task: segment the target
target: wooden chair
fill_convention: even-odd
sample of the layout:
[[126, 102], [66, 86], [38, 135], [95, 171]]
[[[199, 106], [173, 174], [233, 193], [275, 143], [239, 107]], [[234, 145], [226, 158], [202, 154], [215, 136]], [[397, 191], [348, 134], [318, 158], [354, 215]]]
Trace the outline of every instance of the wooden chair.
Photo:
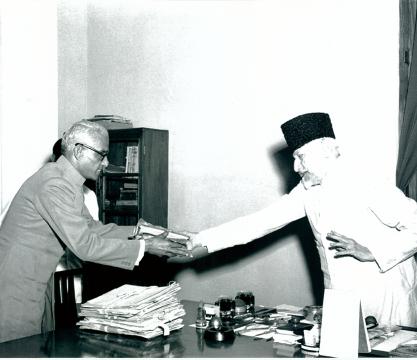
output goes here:
[[66, 270], [55, 272], [54, 279], [54, 299], [55, 321], [55, 329], [63, 328], [74, 327], [78, 319], [74, 285], [74, 278], [78, 275], [82, 275], [82, 269], [73, 269], [69, 270]]

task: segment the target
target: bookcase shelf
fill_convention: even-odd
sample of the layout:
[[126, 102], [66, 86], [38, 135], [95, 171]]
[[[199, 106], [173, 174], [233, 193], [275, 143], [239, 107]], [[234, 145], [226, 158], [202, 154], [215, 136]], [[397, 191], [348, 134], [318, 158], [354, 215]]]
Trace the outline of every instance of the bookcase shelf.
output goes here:
[[136, 178], [141, 175], [138, 173], [120, 173], [108, 172], [104, 172], [102, 176], [104, 176], [108, 178], [119, 178], [132, 179]]
[[135, 214], [136, 216], [137, 210], [137, 206], [133, 205], [118, 205], [120, 206], [108, 207], [104, 208], [103, 211], [109, 214], [117, 214], [122, 213]]

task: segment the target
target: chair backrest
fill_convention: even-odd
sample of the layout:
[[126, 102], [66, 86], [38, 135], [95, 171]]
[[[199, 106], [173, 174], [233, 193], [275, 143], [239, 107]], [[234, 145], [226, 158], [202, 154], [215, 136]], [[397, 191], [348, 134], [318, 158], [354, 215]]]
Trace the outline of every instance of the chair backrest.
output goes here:
[[73, 269], [69, 270], [66, 270], [55, 272], [54, 279], [54, 299], [55, 321], [55, 329], [62, 328], [74, 327], [78, 319], [74, 285], [74, 276], [82, 274], [82, 269]]

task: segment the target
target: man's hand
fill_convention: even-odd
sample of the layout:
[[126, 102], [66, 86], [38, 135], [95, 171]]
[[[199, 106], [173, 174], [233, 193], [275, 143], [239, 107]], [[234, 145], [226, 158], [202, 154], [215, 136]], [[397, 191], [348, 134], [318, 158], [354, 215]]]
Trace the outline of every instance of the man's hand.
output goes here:
[[172, 257], [167, 260], [168, 263], [175, 263], [180, 264], [189, 263], [197, 260], [208, 255], [208, 251], [206, 247], [199, 246], [195, 246], [190, 252], [191, 255], [187, 257], [183, 256], [176, 256]]
[[199, 248], [202, 246], [200, 242], [198, 240], [198, 236], [197, 238], [198, 233], [197, 232], [183, 231], [178, 231], [176, 230], [175, 232], [180, 235], [181, 235], [188, 238], [185, 240], [180, 239], [176, 239], [174, 240], [185, 244], [189, 250], [192, 250], [197, 247]]
[[201, 247], [201, 244], [197, 242], [197, 237], [198, 233], [195, 232], [183, 231], [178, 232], [183, 235], [188, 237], [188, 242], [190, 249], [194, 249], [196, 247]]
[[173, 263], [185, 263], [193, 261], [205, 256], [208, 255], [208, 251], [206, 247], [204, 247], [198, 242], [197, 237], [198, 233], [186, 231], [178, 231], [178, 233], [188, 237], [187, 243], [187, 247], [190, 251], [190, 255], [188, 257], [180, 256], [176, 256], [169, 259], [168, 262]]
[[190, 256], [190, 252], [187, 248], [187, 244], [176, 241], [178, 240], [173, 241], [167, 238], [169, 231], [164, 231], [163, 233], [157, 236], [150, 236], [145, 239], [145, 252], [158, 256], [162, 257], [163, 256], [173, 257], [174, 256]]
[[193, 243], [191, 239], [191, 234], [193, 234], [194, 233], [184, 231], [178, 232], [180, 231], [176, 231], [175, 234], [177, 234], [184, 237], [185, 238], [177, 237], [179, 236], [172, 237], [168, 237], [168, 239], [174, 242], [176, 242], [183, 245], [189, 250], [191, 251], [193, 248]]
[[338, 258], [346, 256], [351, 256], [362, 262], [367, 262], [376, 261], [373, 255], [367, 247], [361, 245], [352, 239], [332, 231], [326, 235], [327, 240], [333, 241], [329, 248], [331, 250], [336, 250], [335, 258]]

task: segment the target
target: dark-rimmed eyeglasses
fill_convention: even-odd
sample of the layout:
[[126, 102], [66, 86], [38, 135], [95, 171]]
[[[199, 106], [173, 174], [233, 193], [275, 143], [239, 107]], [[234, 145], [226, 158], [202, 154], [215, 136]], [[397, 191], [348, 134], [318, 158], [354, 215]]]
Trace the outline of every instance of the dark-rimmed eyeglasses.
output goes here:
[[92, 147], [82, 143], [76, 143], [75, 146], [77, 146], [79, 145], [84, 147], [96, 153], [101, 156], [101, 161], [103, 161], [106, 156], [107, 158], [108, 152], [109, 151], [100, 151]]

